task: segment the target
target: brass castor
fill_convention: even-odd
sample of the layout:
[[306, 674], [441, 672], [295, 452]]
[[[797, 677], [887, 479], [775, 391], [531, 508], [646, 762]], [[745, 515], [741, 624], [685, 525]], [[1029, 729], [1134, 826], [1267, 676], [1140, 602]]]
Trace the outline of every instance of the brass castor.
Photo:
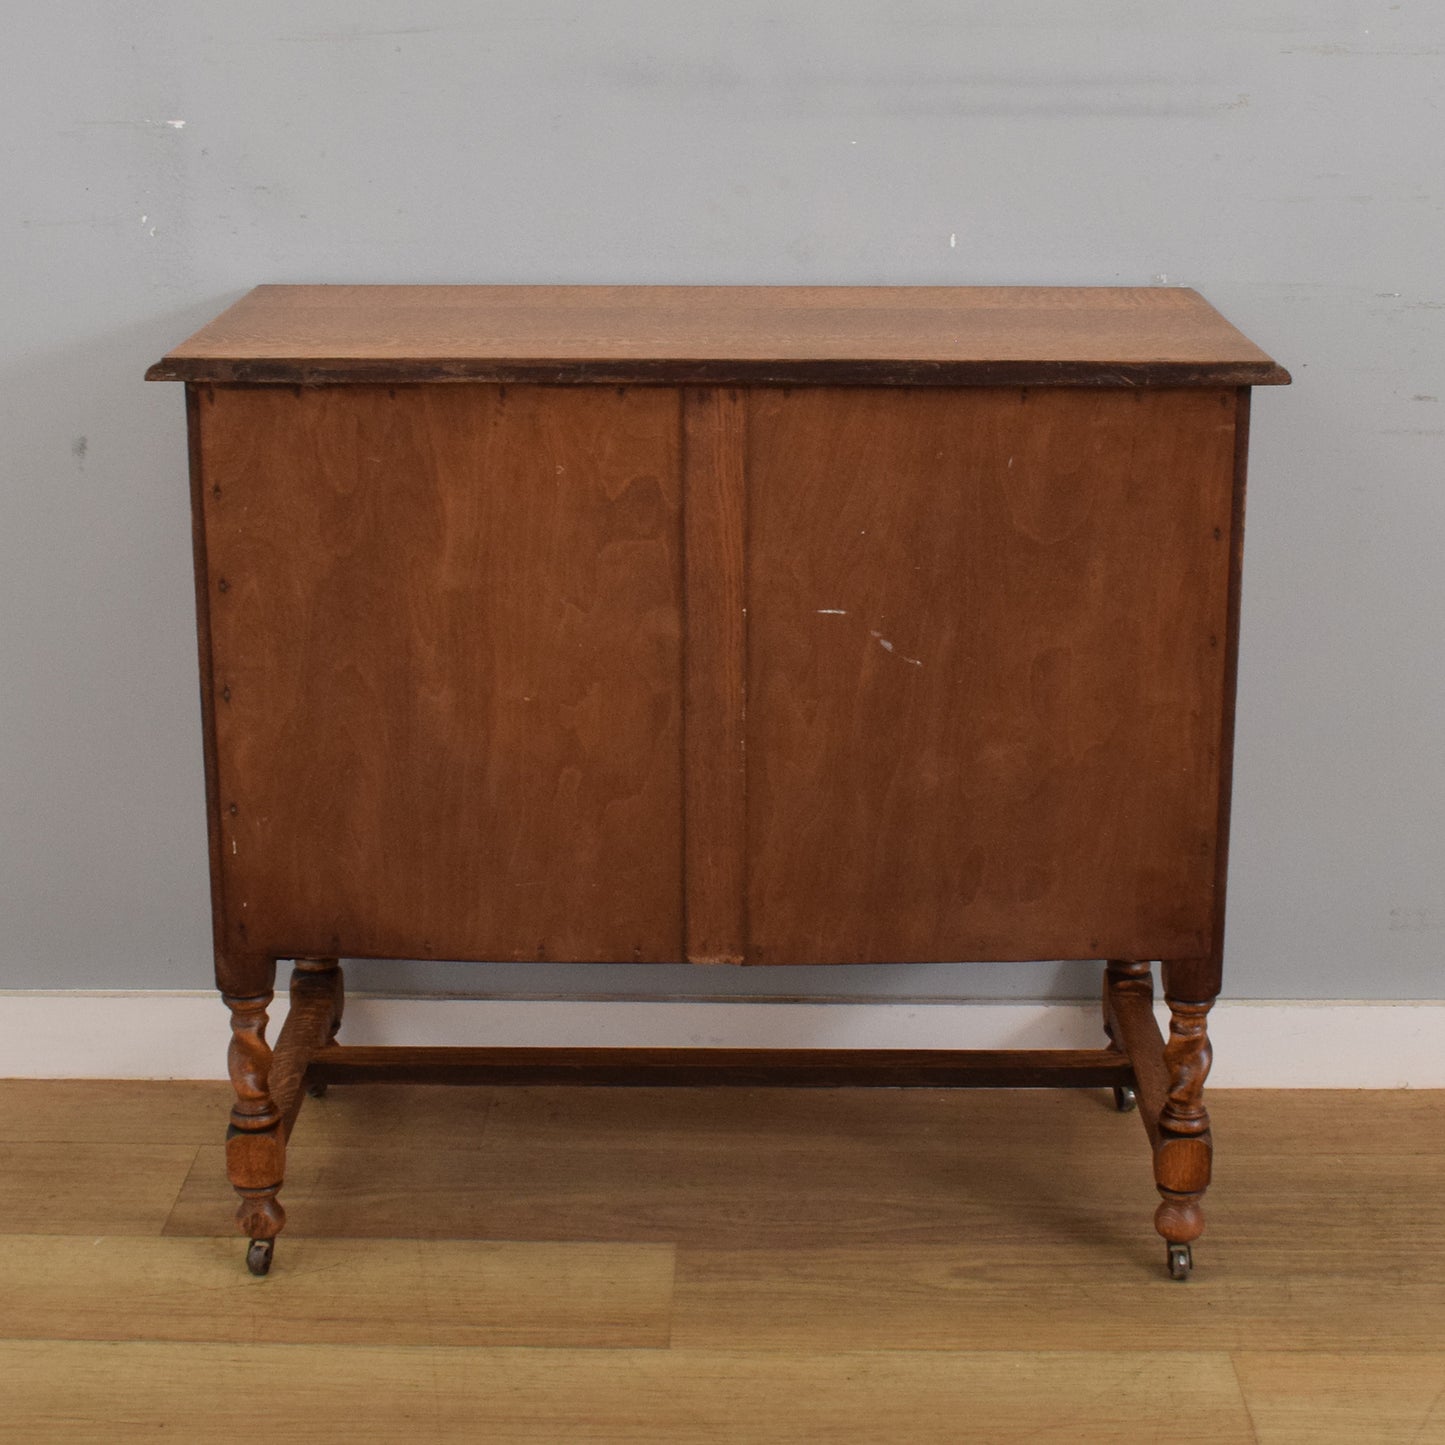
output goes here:
[[1168, 1258], [1169, 1272], [1172, 1279], [1186, 1282], [1192, 1273], [1192, 1251], [1189, 1243], [1169, 1243], [1168, 1248]]
[[274, 1250], [274, 1239], [252, 1239], [249, 1244], [246, 1261], [250, 1273], [256, 1276], [263, 1276], [267, 1274], [271, 1266]]
[[1137, 1106], [1137, 1097], [1134, 1089], [1126, 1086], [1118, 1086], [1113, 1089], [1115, 1108], [1120, 1113], [1132, 1112]]

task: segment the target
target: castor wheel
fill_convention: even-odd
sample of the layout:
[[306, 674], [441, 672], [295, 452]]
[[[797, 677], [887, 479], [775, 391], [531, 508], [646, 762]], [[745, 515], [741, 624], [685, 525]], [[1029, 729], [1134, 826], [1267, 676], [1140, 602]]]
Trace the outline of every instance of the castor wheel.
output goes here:
[[1113, 1089], [1114, 1102], [1117, 1112], [1122, 1113], [1132, 1112], [1137, 1106], [1137, 1097], [1134, 1089], [1126, 1086], [1118, 1086]]
[[1189, 1243], [1169, 1243], [1168, 1248], [1168, 1258], [1169, 1272], [1172, 1279], [1182, 1281], [1189, 1280], [1192, 1270], [1192, 1251]]
[[309, 1097], [318, 1099], [326, 1097], [328, 1090], [328, 1085], [324, 1082], [315, 1082], [308, 1085], [307, 1092]]
[[249, 1244], [246, 1259], [248, 1269], [254, 1276], [266, 1276], [271, 1266], [274, 1249], [274, 1239], [252, 1239]]

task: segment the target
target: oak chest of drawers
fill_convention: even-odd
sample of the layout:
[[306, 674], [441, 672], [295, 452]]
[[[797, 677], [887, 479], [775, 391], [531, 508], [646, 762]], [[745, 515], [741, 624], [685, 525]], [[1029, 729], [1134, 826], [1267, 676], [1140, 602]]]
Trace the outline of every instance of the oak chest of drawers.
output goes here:
[[[217, 976], [232, 1013], [231, 1070], [237, 1093], [228, 1153], [255, 1270], [269, 1266], [287, 1136], [308, 1084], [373, 1077], [1110, 1085], [1143, 1104], [1174, 1273], [1187, 1274], [1209, 1168], [1206, 1012], [1219, 990], [1249, 388], [1289, 377], [1191, 291], [1165, 289], [445, 287], [259, 287], [150, 371], [187, 383]], [[339, 1044], [342, 957], [777, 964], [1100, 959], [1110, 1047], [1058, 1054], [586, 1051], [392, 1051]], [[292, 1011], [273, 1053], [263, 1033], [278, 958], [294, 960]], [[1151, 1016], [1151, 961], [1160, 961], [1173, 1021], [1167, 1048]]]

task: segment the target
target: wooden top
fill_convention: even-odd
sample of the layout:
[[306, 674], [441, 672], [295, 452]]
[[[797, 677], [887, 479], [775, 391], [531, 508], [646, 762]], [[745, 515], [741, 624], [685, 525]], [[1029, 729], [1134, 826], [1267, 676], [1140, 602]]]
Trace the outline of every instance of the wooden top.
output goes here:
[[1178, 288], [503, 286], [266, 286], [256, 288], [149, 370], [147, 379], [252, 383], [460, 381], [1164, 386], [1284, 384], [1291, 377], [1192, 290]]

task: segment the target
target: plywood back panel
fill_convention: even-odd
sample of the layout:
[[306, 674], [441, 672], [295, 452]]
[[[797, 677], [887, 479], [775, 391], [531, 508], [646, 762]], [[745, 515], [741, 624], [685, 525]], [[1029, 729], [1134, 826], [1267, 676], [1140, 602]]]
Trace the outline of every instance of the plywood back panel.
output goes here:
[[1110, 391], [812, 388], [750, 392], [747, 457], [749, 959], [764, 963], [1075, 957], [1187, 958], [1208, 953], [1213, 926], [1237, 396], [1233, 390]]
[[673, 390], [462, 386], [201, 389], [197, 408], [211, 628], [223, 901], [228, 946], [261, 952], [510, 959], [675, 959], [681, 956], [681, 611], [679, 397]]
[[670, 388], [355, 385], [197, 389], [196, 408], [212, 651], [220, 896], [226, 946], [261, 953], [586, 960], [734, 959], [766, 963], [1209, 954], [1214, 934], [1238, 395], [1233, 389], [775, 388], [680, 393]]

